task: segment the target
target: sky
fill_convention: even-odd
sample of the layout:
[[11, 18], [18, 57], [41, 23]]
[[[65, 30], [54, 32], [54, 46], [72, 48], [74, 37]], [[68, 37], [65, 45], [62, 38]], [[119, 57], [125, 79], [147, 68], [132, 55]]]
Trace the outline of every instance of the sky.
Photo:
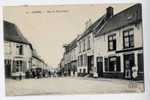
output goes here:
[[4, 6], [3, 9], [3, 19], [13, 23], [16, 24], [21, 31], [24, 36], [32, 43], [33, 47], [45, 62], [50, 66], [54, 67], [58, 67], [58, 65], [63, 55], [64, 50], [63, 45], [68, 43], [75, 39], [78, 34], [82, 34], [84, 32], [86, 25], [84, 24], [88, 21], [87, 20], [91, 19], [92, 23], [99, 18], [105, 13], [108, 6], [112, 6], [114, 8], [114, 12], [115, 14], [133, 5], [134, 4], [110, 4], [112, 5], [106, 4], [94, 4], [90, 5], [85, 4], [87, 5], [38, 5], [34, 6], [32, 5], [12, 6]]

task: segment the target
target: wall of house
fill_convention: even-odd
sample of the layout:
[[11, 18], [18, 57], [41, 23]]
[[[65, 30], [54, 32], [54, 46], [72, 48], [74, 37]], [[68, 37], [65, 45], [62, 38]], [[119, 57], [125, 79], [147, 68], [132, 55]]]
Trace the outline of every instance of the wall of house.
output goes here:
[[41, 65], [41, 61], [40, 61], [36, 58], [32, 57], [32, 68], [41, 68], [42, 66]]
[[[31, 63], [32, 51], [29, 45], [18, 43], [7, 41], [4, 42], [4, 47], [5, 55], [4, 56], [6, 61], [7, 59], [11, 60], [11, 75], [14, 76], [18, 74], [16, 73], [12, 73], [13, 65], [12, 67], [13, 63], [13, 60], [21, 60], [25, 62], [26, 62], [26, 69], [29, 69], [31, 67]], [[23, 45], [23, 55], [17, 55], [17, 54], [16, 51], [17, 53], [17, 48], [15, 47], [19, 44]], [[22, 73], [23, 75], [25, 74], [23, 73]]]
[[[87, 35], [86, 36], [79, 40], [78, 39], [77, 46], [78, 51], [77, 49], [78, 53], [77, 52], [78, 60], [78, 68], [77, 69], [78, 73], [85, 73], [83, 72], [87, 73], [88, 72], [87, 63], [87, 56], [91, 56], [94, 54], [94, 49], [93, 51], [94, 43], [93, 33], [91, 33]], [[79, 59], [79, 55], [80, 56], [83, 55], [83, 63], [82, 67], [79, 63], [80, 63]], [[90, 48], [88, 48], [88, 44], [89, 46], [88, 41], [88, 37], [90, 40]], [[84, 43], [85, 41], [85, 45]], [[81, 47], [80, 45], [81, 43]], [[84, 56], [85, 54], [86, 56]]]
[[[124, 71], [123, 54], [127, 53], [131, 53], [131, 52], [128, 52], [116, 53], [116, 51], [124, 50], [123, 45], [123, 31], [133, 28], [134, 30], [134, 48], [138, 48], [143, 47], [143, 36], [142, 23], [140, 23], [136, 25], [135, 24], [133, 25], [129, 25], [126, 27], [124, 27], [120, 29], [110, 32], [104, 35], [99, 36], [94, 38], [94, 66], [95, 72], [93, 74], [97, 73], [97, 63], [96, 58], [99, 57], [103, 57], [103, 72], [105, 72], [105, 66], [104, 59], [105, 57], [114, 56], [120, 56], [121, 68], [121, 73], [125, 72]], [[116, 50], [112, 51], [108, 51], [108, 35], [112, 35], [110, 34], [116, 34]], [[132, 51], [133, 54], [134, 52], [135, 54], [135, 63], [137, 66], [137, 53], [141, 53], [144, 51], [142, 50], [135, 50], [137, 51]]]

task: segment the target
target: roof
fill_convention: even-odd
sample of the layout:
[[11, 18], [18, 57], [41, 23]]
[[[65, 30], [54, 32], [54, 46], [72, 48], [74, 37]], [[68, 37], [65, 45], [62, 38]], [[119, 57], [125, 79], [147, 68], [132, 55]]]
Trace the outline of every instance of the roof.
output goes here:
[[70, 50], [71, 50], [77, 46], [77, 39], [76, 37], [73, 41], [71, 41], [70, 45], [69, 43]]
[[77, 44], [77, 36], [75, 39], [68, 44], [67, 44], [63, 47], [65, 47], [65, 52], [67, 53], [71, 51], [72, 49], [76, 48]]
[[103, 28], [102, 29], [98, 29], [100, 30], [94, 35], [97, 36], [110, 32], [115, 30], [126, 26], [132, 24], [139, 23], [137, 22], [142, 21], [142, 9], [141, 4], [136, 4], [122, 11], [111, 17], [111, 18], [107, 20]]
[[9, 41], [22, 43], [26, 44], [30, 44], [31, 45], [29, 41], [24, 37], [16, 25], [7, 21], [4, 21], [3, 25], [4, 23], [4, 40]]
[[100, 29], [102, 27], [105, 21], [106, 17], [105, 13], [104, 15], [97, 20], [84, 31], [84, 34], [83, 32], [78, 40], [82, 39], [84, 37], [92, 32], [97, 32], [99, 28]]
[[44, 62], [37, 53], [36, 50], [33, 50], [32, 53], [32, 57], [33, 57], [41, 61], [42, 62]]

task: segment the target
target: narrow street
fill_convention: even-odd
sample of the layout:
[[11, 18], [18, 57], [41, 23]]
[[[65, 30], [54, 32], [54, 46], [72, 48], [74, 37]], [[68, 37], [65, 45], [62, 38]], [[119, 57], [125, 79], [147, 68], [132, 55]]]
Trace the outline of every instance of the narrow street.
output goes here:
[[12, 96], [31, 95], [40, 95], [63, 94], [92, 94], [109, 93], [120, 93], [129, 92], [127, 93], [136, 92], [140, 92], [144, 91], [143, 88], [144, 84], [141, 82], [132, 82], [127, 80], [111, 79], [99, 79], [75, 77], [54, 77], [52, 78], [31, 79], [27, 79], [19, 80], [6, 79], [6, 95], [8, 96]]

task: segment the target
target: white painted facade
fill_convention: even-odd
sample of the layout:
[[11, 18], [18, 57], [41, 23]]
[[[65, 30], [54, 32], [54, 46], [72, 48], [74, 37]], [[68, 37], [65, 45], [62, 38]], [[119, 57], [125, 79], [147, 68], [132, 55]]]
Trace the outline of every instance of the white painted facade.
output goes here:
[[[27, 44], [20, 43], [8, 41], [4, 41], [4, 45], [5, 57], [5, 66], [8, 62], [9, 59], [9, 63], [11, 68], [10, 67], [11, 71], [10, 69], [11, 73], [11, 76], [17, 76], [21, 74], [24, 76], [25, 75], [25, 71], [31, 67], [31, 63], [32, 51], [31, 47]], [[14, 63], [16, 61], [20, 61], [24, 62], [25, 65], [21, 65], [23, 66], [21, 70], [21, 66], [18, 65], [18, 69], [17, 69], [19, 71], [15, 71], [16, 69], [14, 67], [15, 66]], [[21, 56], [19, 53], [18, 55], [18, 50], [17, 46], [19, 46], [22, 45], [22, 52]]]
[[[139, 22], [141, 23], [134, 25], [136, 24], [129, 25], [120, 29], [118, 29], [114, 31], [109, 32], [103, 35], [95, 37], [94, 40], [94, 68], [95, 70], [94, 75], [97, 76], [96, 74], [97, 72], [97, 63], [96, 58], [99, 57], [103, 57], [103, 72], [105, 72], [105, 67], [104, 58], [111, 56], [120, 56], [121, 71], [119, 72], [124, 73], [124, 56], [125, 54], [129, 54], [133, 53], [134, 54], [135, 62], [135, 67], [139, 67], [136, 65], [138, 65], [137, 56], [138, 53], [143, 53], [143, 49], [139, 50], [135, 50], [126, 52], [116, 53], [116, 51], [125, 50], [127, 50], [123, 48], [123, 32], [129, 29], [133, 29], [134, 35], [134, 45], [133, 49], [139, 48], [143, 48], [143, 33], [142, 22]], [[108, 36], [113, 34], [116, 34], [116, 50], [112, 51], [108, 51]], [[112, 73], [114, 72], [109, 72]]]
[[[77, 69], [78, 73], [88, 73], [88, 58], [86, 57], [91, 56], [95, 55], [94, 54], [94, 40], [93, 33], [89, 33], [89, 34], [85, 36], [77, 41], [77, 45], [78, 51], [77, 49], [78, 54], [77, 52], [78, 60], [78, 68]], [[81, 63], [81, 58], [79, 57], [83, 56], [82, 60], [83, 60]]]

